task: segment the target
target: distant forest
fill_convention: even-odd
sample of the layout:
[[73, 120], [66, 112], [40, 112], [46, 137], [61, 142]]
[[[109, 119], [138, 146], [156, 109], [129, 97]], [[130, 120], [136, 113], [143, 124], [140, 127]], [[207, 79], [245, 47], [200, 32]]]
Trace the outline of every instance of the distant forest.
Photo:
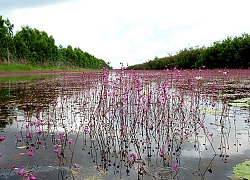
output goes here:
[[221, 41], [217, 41], [213, 43], [210, 47], [191, 47], [183, 49], [174, 55], [170, 55], [162, 58], [155, 57], [154, 59], [144, 63], [131, 66], [128, 67], [128, 69], [143, 70], [162, 70], [167, 68], [171, 69], [175, 67], [179, 69], [192, 69], [205, 68], [209, 69], [220, 68], [229, 68], [233, 69], [242, 68], [250, 68], [250, 35], [245, 33], [244, 32], [241, 36], [237, 36], [233, 38], [229, 37]]
[[0, 62], [28, 64], [36, 65], [36, 64], [49, 66], [66, 67], [77, 67], [84, 68], [99, 69], [105, 66], [110, 69], [112, 68], [103, 60], [95, 57], [87, 52], [85, 52], [79, 48], [75, 48], [73, 49], [71, 45], [64, 47], [62, 45], [56, 46], [53, 36], [49, 36], [46, 32], [31, 28], [27, 25], [22, 27], [22, 29], [14, 34], [13, 31], [14, 25], [7, 19], [3, 19], [0, 14]]

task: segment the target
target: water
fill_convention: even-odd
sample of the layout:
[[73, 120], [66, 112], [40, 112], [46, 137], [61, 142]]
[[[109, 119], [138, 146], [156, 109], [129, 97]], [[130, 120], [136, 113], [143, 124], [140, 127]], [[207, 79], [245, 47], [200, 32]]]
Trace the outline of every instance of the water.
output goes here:
[[[103, 72], [87, 72], [71, 75], [63, 75], [55, 77], [35, 78], [31, 81], [11, 82], [1, 82], [1, 103], [0, 107], [1, 127], [0, 136], [5, 136], [5, 140], [0, 143], [0, 179], [23, 179], [17, 173], [22, 167], [29, 171], [39, 179], [153, 179], [231, 179], [227, 176], [233, 175], [233, 166], [250, 158], [249, 127], [249, 107], [238, 107], [227, 105], [231, 100], [249, 96], [249, 71], [245, 72], [246, 76], [237, 78], [235, 72], [231, 72], [234, 83], [240, 83], [241, 87], [234, 86], [233, 90], [224, 85], [231, 82], [230, 77], [218, 76], [222, 73], [212, 75], [211, 71], [189, 71], [134, 72], [118, 71], [108, 74], [104, 69]], [[222, 94], [232, 93], [231, 98], [223, 98]], [[33, 152], [35, 156], [28, 156], [28, 152]], [[202, 81], [196, 78], [198, 75], [202, 77]], [[17, 165], [15, 169], [11, 168], [13, 164]], [[216, 87], [211, 84], [216, 83]]]

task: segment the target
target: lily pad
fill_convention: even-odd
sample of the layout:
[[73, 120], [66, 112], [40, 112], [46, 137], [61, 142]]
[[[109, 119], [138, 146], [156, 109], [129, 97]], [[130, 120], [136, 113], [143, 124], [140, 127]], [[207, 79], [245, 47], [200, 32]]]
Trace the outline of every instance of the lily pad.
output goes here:
[[36, 169], [33, 168], [31, 169], [29, 169], [25, 171], [27, 173], [32, 172]]
[[19, 146], [16, 148], [21, 149], [25, 149], [27, 147], [25, 146]]
[[234, 167], [233, 166], [233, 171], [235, 173], [229, 176], [228, 177], [232, 179], [250, 179], [250, 161], [246, 161], [244, 162], [239, 164]]
[[223, 97], [230, 98], [234, 98], [238, 95], [236, 94], [223, 94]]
[[196, 142], [193, 140], [188, 140], [187, 142], [192, 143]]
[[245, 103], [250, 102], [250, 98], [240, 98], [242, 99], [237, 99], [232, 102], [236, 103]]
[[231, 102], [233, 103], [228, 103], [229, 106], [244, 107], [249, 107], [249, 104], [245, 103], [235, 102]]
[[205, 114], [217, 114], [222, 113], [222, 110], [214, 109], [200, 109], [200, 113]]

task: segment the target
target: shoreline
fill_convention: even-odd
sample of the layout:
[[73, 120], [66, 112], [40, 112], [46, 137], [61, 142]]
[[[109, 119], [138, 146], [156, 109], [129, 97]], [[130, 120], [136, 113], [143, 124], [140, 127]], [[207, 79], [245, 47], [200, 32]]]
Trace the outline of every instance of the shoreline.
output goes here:
[[49, 71], [45, 70], [45, 71], [40, 70], [38, 71], [18, 71], [4, 72], [0, 72], [0, 77], [11, 76], [30, 75], [41, 75], [39, 74], [43, 75], [56, 74], [61, 74], [76, 73], [80, 73], [84, 71], [80, 70], [47, 70]]

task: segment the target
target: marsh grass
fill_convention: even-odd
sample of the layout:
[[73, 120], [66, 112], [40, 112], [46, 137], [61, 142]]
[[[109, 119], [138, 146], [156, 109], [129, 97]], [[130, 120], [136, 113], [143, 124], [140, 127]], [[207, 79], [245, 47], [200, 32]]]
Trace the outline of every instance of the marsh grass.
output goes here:
[[13, 63], [9, 64], [5, 63], [1, 63], [0, 66], [0, 72], [6, 72], [21, 71], [38, 71], [39, 67], [34, 67], [30, 65], [22, 64], [17, 64]]
[[0, 63], [0, 73], [3, 72], [11, 72], [28, 71], [41, 71], [39, 70], [46, 71], [63, 70], [80, 70], [78, 71], [87, 70], [96, 70], [94, 69], [77, 68], [67, 67], [58, 67], [50, 65], [44, 65], [28, 64], [24, 64], [10, 63], [12, 64], [4, 63]]

